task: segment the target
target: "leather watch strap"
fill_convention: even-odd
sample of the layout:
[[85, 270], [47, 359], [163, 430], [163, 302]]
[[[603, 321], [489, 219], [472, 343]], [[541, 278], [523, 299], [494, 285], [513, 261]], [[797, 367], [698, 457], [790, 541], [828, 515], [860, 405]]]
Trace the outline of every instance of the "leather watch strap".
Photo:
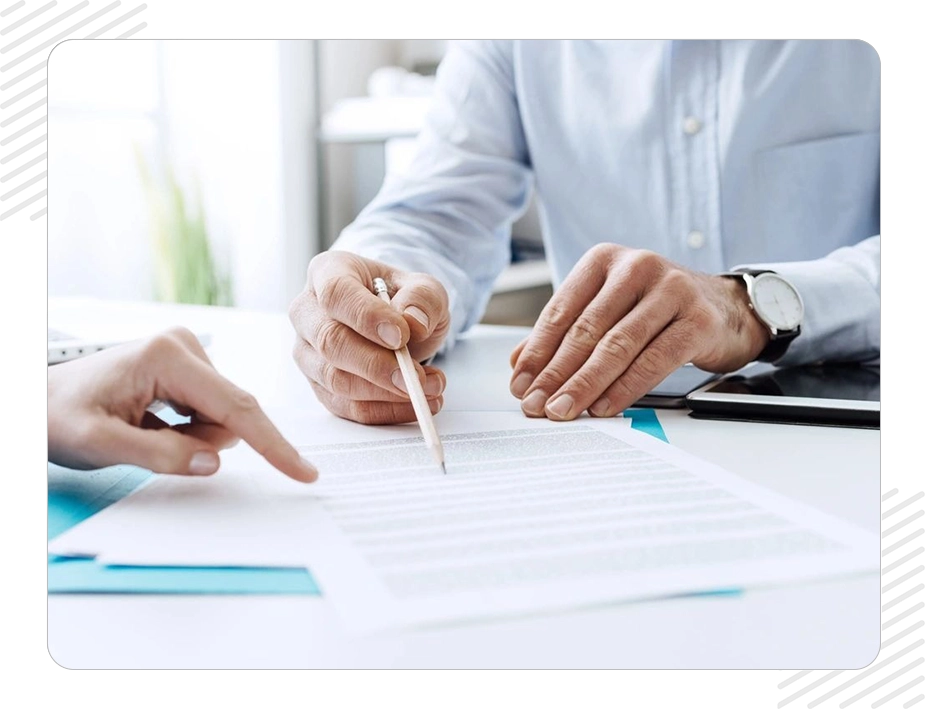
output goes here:
[[[757, 361], [772, 363], [781, 358], [786, 352], [790, 344], [800, 333], [801, 328], [798, 325], [794, 330], [770, 339], [767, 345], [758, 355]], [[740, 276], [744, 274], [754, 277], [766, 273], [776, 273], [769, 269], [754, 269], [743, 268], [721, 274], [730, 277]]]

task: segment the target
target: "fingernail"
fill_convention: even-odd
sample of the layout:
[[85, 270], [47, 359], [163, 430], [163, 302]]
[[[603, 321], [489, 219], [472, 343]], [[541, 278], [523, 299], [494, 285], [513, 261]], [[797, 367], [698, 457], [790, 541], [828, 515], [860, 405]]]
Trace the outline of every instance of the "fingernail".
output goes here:
[[522, 401], [522, 409], [525, 414], [535, 416], [539, 416], [543, 415], [545, 404], [548, 398], [547, 394], [541, 390], [535, 390]]
[[188, 469], [189, 474], [194, 475], [210, 475], [217, 471], [220, 463], [219, 456], [215, 453], [207, 451], [199, 451], [193, 455], [190, 461]]
[[532, 383], [533, 381], [533, 376], [527, 372], [522, 372], [515, 377], [510, 388], [511, 393], [518, 398], [522, 398], [524, 394]]
[[442, 400], [438, 398], [433, 399], [429, 399], [428, 404], [430, 409], [433, 414], [437, 414], [442, 406]]
[[547, 413], [558, 419], [564, 419], [568, 417], [574, 405], [574, 400], [572, 396], [568, 394], [563, 394], [546, 405], [546, 409]]
[[435, 375], [433, 376], [429, 376], [425, 379], [424, 390], [425, 394], [429, 397], [435, 397], [440, 395], [444, 389], [443, 381], [441, 377]]
[[607, 416], [610, 406], [609, 400], [605, 397], [602, 397], [589, 408], [589, 412], [594, 416], [603, 417]]
[[401, 331], [396, 325], [389, 323], [382, 323], [377, 328], [377, 332], [380, 338], [386, 346], [392, 349], [396, 349], [400, 347], [401, 343]]
[[407, 315], [413, 318], [421, 324], [425, 329], [429, 329], [429, 319], [424, 311], [416, 306], [408, 306], [403, 312]]
[[396, 388], [407, 394], [407, 389], [400, 369], [394, 369], [390, 377], [391, 381]]
[[301, 461], [305, 470], [306, 476], [308, 482], [314, 482], [318, 477], [318, 472], [314, 465], [304, 457], [300, 456]]

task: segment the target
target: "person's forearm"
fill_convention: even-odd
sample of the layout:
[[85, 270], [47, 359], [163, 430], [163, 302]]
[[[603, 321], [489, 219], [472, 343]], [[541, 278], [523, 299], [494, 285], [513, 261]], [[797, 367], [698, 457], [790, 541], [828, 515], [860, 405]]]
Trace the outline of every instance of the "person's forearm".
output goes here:
[[405, 176], [389, 175], [380, 193], [342, 234], [333, 248], [350, 251], [404, 270], [428, 273], [441, 281], [450, 296], [451, 328], [447, 342], [451, 345], [457, 335], [478, 321], [490, 297], [492, 284], [510, 260], [510, 225], [526, 208], [533, 182], [515, 92], [512, 61], [508, 42], [454, 43], [438, 70], [433, 104], [417, 142], [415, 155]]

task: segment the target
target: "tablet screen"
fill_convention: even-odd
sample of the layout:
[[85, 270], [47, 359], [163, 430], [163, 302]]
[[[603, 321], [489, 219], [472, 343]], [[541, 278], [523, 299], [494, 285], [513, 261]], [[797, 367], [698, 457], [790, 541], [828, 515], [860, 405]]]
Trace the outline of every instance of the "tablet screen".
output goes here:
[[797, 397], [815, 399], [835, 399], [880, 402], [880, 378], [879, 367], [852, 365], [821, 365], [808, 367], [786, 368], [772, 368], [768, 371], [742, 376], [734, 376], [721, 380], [707, 390], [712, 393], [745, 394], [755, 396]]

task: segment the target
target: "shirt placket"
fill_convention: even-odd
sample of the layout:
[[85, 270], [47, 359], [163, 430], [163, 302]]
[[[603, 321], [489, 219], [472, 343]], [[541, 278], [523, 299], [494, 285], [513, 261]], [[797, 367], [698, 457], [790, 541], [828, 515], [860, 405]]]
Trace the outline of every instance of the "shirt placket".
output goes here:
[[718, 43], [714, 41], [675, 41], [671, 54], [668, 135], [671, 157], [674, 200], [672, 255], [679, 261], [696, 270], [713, 273], [724, 270], [720, 223], [719, 167], [717, 138], [718, 132], [718, 91], [719, 69]]

